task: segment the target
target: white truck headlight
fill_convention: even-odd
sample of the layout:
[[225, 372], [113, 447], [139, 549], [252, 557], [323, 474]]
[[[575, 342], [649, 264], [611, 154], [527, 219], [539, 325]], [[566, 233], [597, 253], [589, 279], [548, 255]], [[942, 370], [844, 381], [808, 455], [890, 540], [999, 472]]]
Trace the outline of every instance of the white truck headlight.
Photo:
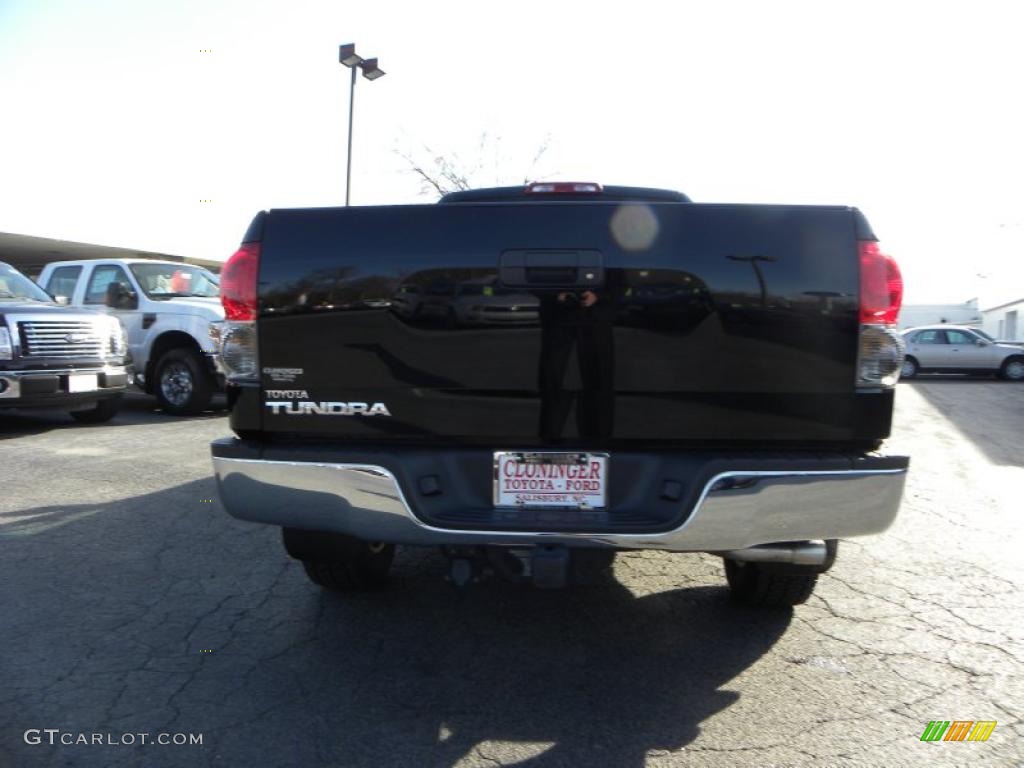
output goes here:
[[0, 360], [11, 360], [13, 357], [13, 346], [9, 330], [6, 327], [0, 326]]
[[110, 350], [111, 355], [115, 357], [122, 358], [127, 354], [128, 345], [126, 332], [119, 318], [112, 316], [107, 316]]

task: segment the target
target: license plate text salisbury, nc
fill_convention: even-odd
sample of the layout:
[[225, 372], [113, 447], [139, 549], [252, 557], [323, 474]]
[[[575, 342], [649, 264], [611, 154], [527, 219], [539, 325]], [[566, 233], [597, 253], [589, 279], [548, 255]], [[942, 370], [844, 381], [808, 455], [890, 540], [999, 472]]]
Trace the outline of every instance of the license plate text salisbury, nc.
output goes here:
[[567, 462], [543, 458], [526, 461], [520, 453], [498, 453], [496, 459], [495, 506], [568, 507], [602, 508], [606, 506], [607, 456], [584, 454], [581, 461]]

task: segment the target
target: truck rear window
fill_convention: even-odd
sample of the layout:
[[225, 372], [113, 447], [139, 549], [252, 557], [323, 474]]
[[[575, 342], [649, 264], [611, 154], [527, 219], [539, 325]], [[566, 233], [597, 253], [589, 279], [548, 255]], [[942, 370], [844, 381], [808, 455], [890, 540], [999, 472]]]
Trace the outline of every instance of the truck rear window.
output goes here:
[[72, 297], [82, 270], [82, 266], [61, 266], [54, 269], [46, 286], [46, 290], [53, 296], [59, 296]]

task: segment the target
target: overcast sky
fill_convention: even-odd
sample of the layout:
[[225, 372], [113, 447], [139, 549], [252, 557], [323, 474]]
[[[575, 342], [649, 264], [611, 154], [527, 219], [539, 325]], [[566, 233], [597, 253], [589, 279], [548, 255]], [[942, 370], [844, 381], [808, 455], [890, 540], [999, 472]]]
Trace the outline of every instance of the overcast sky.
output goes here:
[[[59, 0], [0, 0], [0, 230], [218, 259], [230, 256], [253, 213], [263, 208], [343, 203], [349, 74], [337, 61], [337, 45], [353, 41], [363, 56], [378, 56], [386, 77], [356, 84], [353, 204], [430, 203], [398, 152], [429, 160], [425, 145], [481, 169], [474, 181], [518, 183], [526, 176], [678, 188], [697, 201], [857, 205], [867, 214], [886, 249], [902, 263], [910, 302], [954, 302], [981, 294], [983, 306], [1024, 296], [1024, 52], [1021, 3], [657, 2], [451, 2]], [[535, 166], [532, 157], [544, 143], [549, 149]]]

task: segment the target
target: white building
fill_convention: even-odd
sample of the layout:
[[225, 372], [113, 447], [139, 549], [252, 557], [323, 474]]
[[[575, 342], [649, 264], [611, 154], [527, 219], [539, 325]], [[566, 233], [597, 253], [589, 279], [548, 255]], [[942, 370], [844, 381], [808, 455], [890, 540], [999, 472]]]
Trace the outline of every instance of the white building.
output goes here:
[[1017, 341], [1024, 341], [1024, 298], [1014, 301], [995, 306], [983, 311], [983, 329], [998, 340]]
[[899, 330], [912, 327], [948, 323], [948, 324], [981, 327], [983, 322], [983, 314], [979, 308], [977, 298], [960, 304], [930, 304], [904, 305], [900, 311], [899, 320]]

